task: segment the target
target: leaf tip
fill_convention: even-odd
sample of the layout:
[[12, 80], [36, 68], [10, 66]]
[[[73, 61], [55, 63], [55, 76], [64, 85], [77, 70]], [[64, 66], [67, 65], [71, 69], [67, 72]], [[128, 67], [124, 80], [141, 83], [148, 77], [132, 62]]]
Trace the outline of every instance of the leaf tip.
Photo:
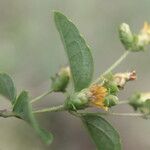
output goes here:
[[53, 11], [54, 17], [55, 22], [56, 20], [61, 18], [66, 16], [61, 13], [62, 12], [57, 11]]

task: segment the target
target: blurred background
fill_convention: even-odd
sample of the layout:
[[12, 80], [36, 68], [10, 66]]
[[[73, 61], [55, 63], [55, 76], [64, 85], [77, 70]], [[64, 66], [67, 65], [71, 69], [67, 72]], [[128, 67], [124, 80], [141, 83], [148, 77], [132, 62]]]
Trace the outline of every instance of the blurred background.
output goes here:
[[[62, 66], [67, 64], [66, 56], [58, 33], [55, 27], [53, 19], [53, 10], [59, 10], [69, 17], [75, 23], [90, 46], [93, 54], [95, 65], [95, 71], [94, 76], [95, 78], [112, 64], [124, 51], [124, 49], [119, 41], [117, 29], [122, 22], [125, 22], [129, 24], [134, 32], [139, 32], [143, 25], [144, 21], [150, 21], [150, 0], [126, 0], [122, 1], [118, 0], [113, 0], [109, 1], [103, 0], [41, 0], [0, 0], [0, 72], [6, 72], [12, 76], [17, 87], [18, 94], [23, 89], [30, 91], [31, 98], [39, 95], [48, 90], [50, 86], [49, 78]], [[94, 150], [95, 146], [91, 141], [82, 125], [81, 121], [76, 118], [71, 116], [67, 113], [46, 113], [44, 114], [37, 115], [38, 120], [42, 126], [54, 134], [54, 142], [49, 146], [45, 146], [40, 139], [35, 133], [32, 128], [22, 121], [14, 118], [10, 118], [6, 119], [0, 118], [0, 150]], [[140, 118], [116, 117], [109, 118], [109, 120], [119, 131], [122, 138], [123, 146], [123, 150], [150, 150], [150, 120], [145, 120]], [[126, 100], [134, 91], [150, 91], [150, 70], [149, 66], [150, 62], [150, 46], [146, 52], [136, 53], [131, 54], [115, 71], [129, 71], [135, 69], [138, 75], [138, 80], [134, 82], [129, 83], [126, 87], [120, 94], [120, 99]], [[63, 103], [65, 97], [61, 94], [52, 94], [34, 105], [34, 108], [38, 109]], [[132, 112], [132, 108], [128, 106], [122, 106], [119, 108], [114, 108], [114, 111], [123, 112]], [[10, 103], [2, 98], [0, 99], [0, 109], [10, 108]]]

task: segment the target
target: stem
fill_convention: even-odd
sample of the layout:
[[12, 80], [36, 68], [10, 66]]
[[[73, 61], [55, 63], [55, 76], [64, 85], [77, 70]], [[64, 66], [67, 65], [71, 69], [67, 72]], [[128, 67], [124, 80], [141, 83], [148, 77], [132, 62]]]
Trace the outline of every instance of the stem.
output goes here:
[[0, 117], [6, 118], [11, 117], [15, 117], [20, 118], [18, 115], [13, 112], [10, 112], [6, 110], [0, 110]]
[[105, 75], [110, 72], [114, 69], [127, 57], [130, 52], [129, 51], [125, 51], [123, 55], [109, 68], [101, 75]]
[[58, 106], [54, 106], [49, 108], [45, 108], [40, 110], [33, 111], [33, 113], [38, 113], [51, 112], [57, 112], [66, 110], [65, 106], [64, 105], [60, 105]]
[[123, 104], [129, 104], [129, 101], [125, 100], [123, 101], [119, 101], [118, 105]]
[[[90, 113], [86, 112], [88, 113], [83, 112], [85, 113], [80, 113], [79, 112], [80, 116], [88, 114], [94, 114], [108, 116], [114, 116], [127, 117], [145, 117], [145, 114], [137, 113], [116, 113], [110, 112], [106, 112], [102, 113], [104, 112], [96, 113]], [[72, 114], [74, 115], [73, 112]], [[76, 114], [76, 116], [77, 116], [77, 115]], [[78, 116], [79, 116], [79, 115], [78, 114]]]
[[98, 78], [94, 83], [95, 84], [101, 80], [103, 76], [107, 74], [113, 70], [126, 58], [130, 52], [128, 51], [126, 51], [122, 54], [124, 55], [120, 55], [122, 56], [113, 64]]
[[108, 115], [119, 116], [132, 117], [144, 117], [145, 115], [144, 114], [136, 113], [108, 113]]
[[53, 92], [53, 90], [49, 90], [51, 91], [46, 92], [43, 94], [31, 100], [31, 103], [33, 103], [43, 98]]
[[82, 115], [79, 113], [75, 111], [69, 111], [69, 113], [77, 117], [81, 117]]

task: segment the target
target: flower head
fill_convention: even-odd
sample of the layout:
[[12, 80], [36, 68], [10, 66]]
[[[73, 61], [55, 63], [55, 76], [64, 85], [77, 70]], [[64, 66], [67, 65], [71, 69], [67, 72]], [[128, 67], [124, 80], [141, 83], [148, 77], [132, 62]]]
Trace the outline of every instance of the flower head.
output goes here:
[[134, 70], [130, 72], [120, 73], [118, 73], [114, 75], [114, 81], [118, 87], [122, 89], [123, 87], [124, 89], [124, 87], [126, 83], [126, 82], [131, 81], [132, 81], [136, 80], [137, 76], [136, 75], [136, 71]]
[[132, 95], [129, 99], [129, 104], [133, 107], [135, 111], [139, 111], [144, 114], [149, 115], [150, 115], [150, 93], [136, 93]]
[[90, 104], [101, 108], [102, 108], [107, 111], [108, 109], [107, 105], [106, 107], [105, 104], [105, 98], [107, 95], [107, 89], [104, 87], [100, 85], [92, 85], [90, 88], [90, 96], [89, 94]]
[[143, 27], [139, 35], [138, 36], [138, 45], [143, 46], [148, 45], [150, 42], [150, 24], [149, 24], [146, 22], [145, 22]]
[[144, 22], [144, 25], [142, 30], [141, 31], [142, 33], [149, 34], [150, 36], [150, 24], [149, 24], [146, 22]]

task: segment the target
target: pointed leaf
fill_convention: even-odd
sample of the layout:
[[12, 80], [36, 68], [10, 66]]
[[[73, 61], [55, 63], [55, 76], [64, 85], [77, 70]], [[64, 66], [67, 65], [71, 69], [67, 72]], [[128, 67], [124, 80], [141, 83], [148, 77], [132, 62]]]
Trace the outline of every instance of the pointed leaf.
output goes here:
[[5, 73], [0, 73], [0, 94], [7, 98], [13, 103], [15, 101], [16, 95], [16, 90], [13, 82], [10, 76]]
[[91, 82], [93, 73], [93, 60], [89, 47], [87, 46], [85, 41], [74, 24], [69, 20], [68, 21], [67, 17], [62, 14], [58, 12], [55, 12], [54, 15], [55, 23], [57, 28], [59, 32], [66, 51], [68, 56], [69, 61], [73, 79], [74, 83], [75, 90], [78, 91], [82, 90], [82, 89], [87, 87]]
[[98, 150], [121, 150], [121, 144], [119, 135], [117, 131], [103, 118], [100, 115], [96, 114], [84, 114], [82, 118], [83, 122], [88, 130], [90, 135], [92, 139], [96, 145]]
[[28, 93], [25, 91], [23, 91], [20, 95], [16, 101], [14, 106], [13, 111], [24, 120], [28, 122], [35, 130], [46, 144], [50, 144], [52, 141], [53, 137], [51, 133], [49, 133], [43, 129], [39, 127], [39, 126], [32, 112], [32, 109], [30, 104], [29, 101]]

